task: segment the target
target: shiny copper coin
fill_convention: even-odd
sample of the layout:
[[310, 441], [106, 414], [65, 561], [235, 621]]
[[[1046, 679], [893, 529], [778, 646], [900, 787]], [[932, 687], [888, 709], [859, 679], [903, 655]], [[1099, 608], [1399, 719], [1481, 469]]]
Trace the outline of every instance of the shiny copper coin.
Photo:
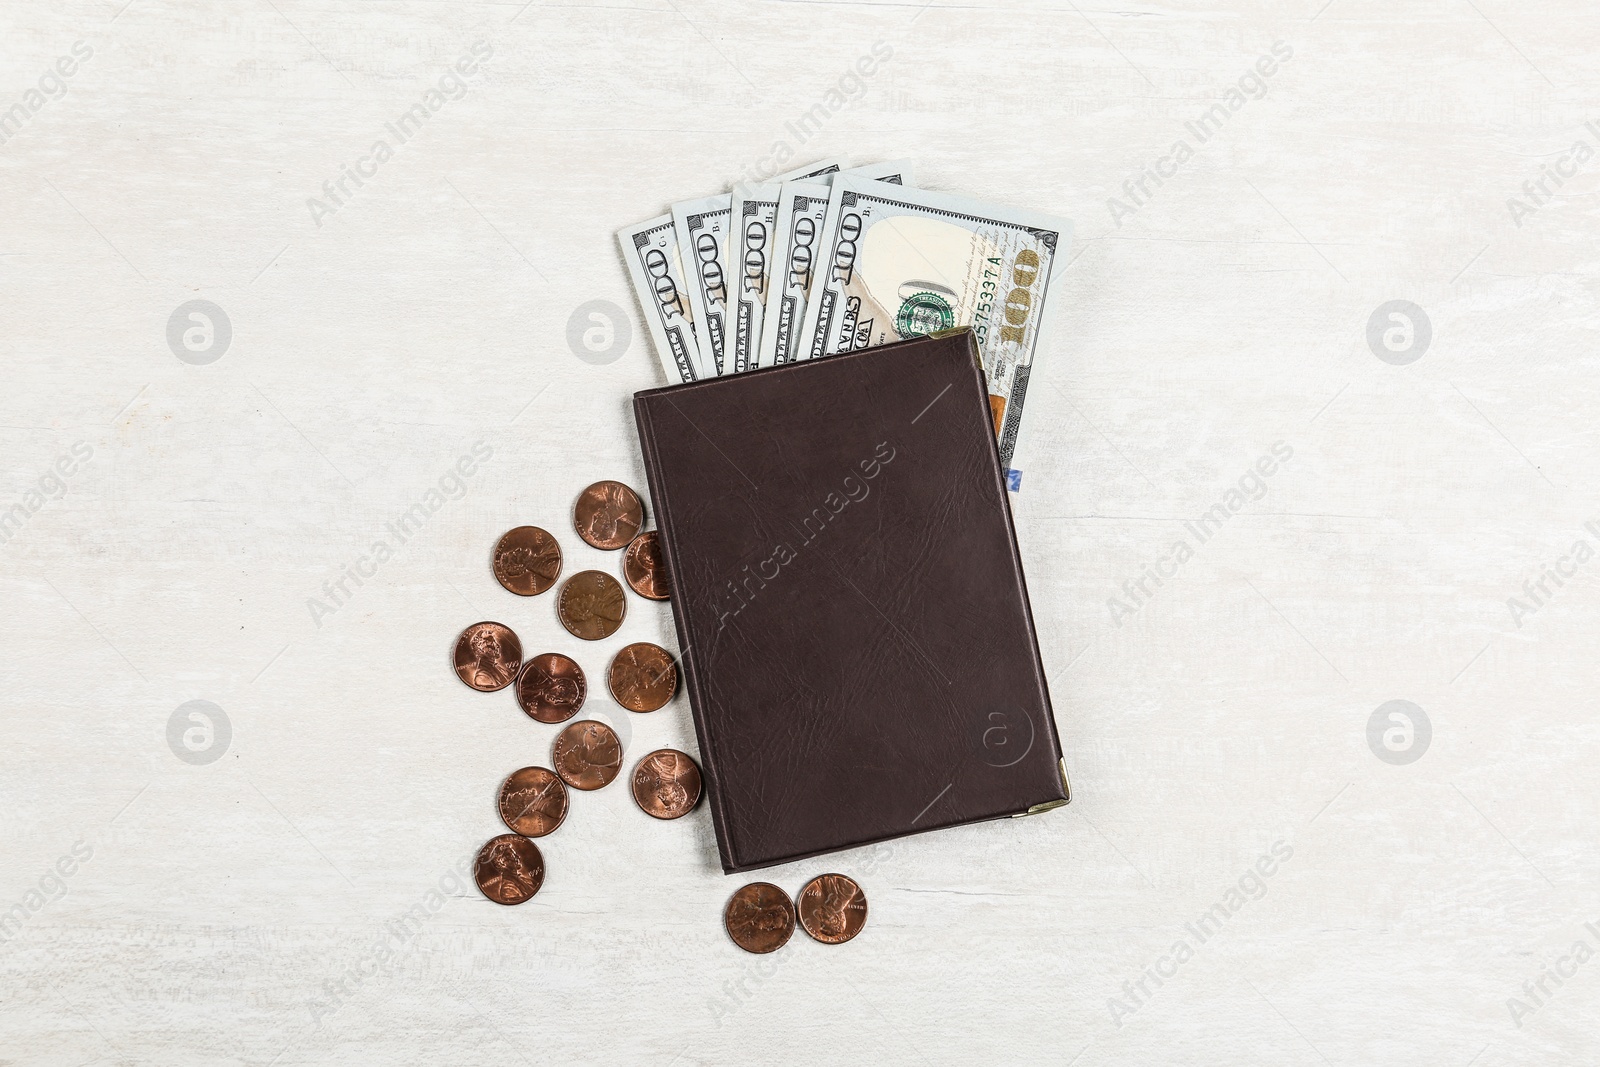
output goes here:
[[509, 591], [522, 596], [533, 596], [544, 592], [553, 586], [562, 569], [562, 552], [554, 537], [538, 526], [522, 526], [510, 530], [498, 540], [492, 558], [493, 573], [501, 585]]
[[788, 896], [781, 888], [767, 882], [755, 882], [743, 886], [733, 894], [725, 908], [724, 925], [731, 939], [741, 948], [751, 953], [764, 954], [782, 947], [791, 938], [796, 923], [795, 910]]
[[608, 671], [608, 686], [613, 697], [618, 703], [634, 712], [651, 712], [665, 705], [672, 697], [676, 687], [677, 672], [671, 655], [660, 647], [648, 642], [639, 642], [623, 647], [613, 660]]
[[540, 767], [526, 767], [512, 773], [503, 783], [498, 796], [498, 808], [502, 819], [511, 830], [526, 837], [542, 837], [554, 831], [564, 820], [568, 811], [568, 792], [562, 781], [550, 770]]
[[854, 938], [864, 926], [867, 915], [867, 901], [864, 893], [854, 880], [842, 874], [828, 873], [814, 878], [803, 887], [796, 901], [800, 924], [814, 940], [828, 944], [839, 944]]
[[643, 758], [633, 772], [631, 787], [635, 801], [644, 812], [656, 818], [666, 820], [679, 818], [694, 808], [701, 794], [702, 783], [699, 768], [687, 754], [671, 749], [660, 749]]
[[637, 493], [620, 482], [606, 480], [592, 484], [579, 496], [574, 509], [574, 523], [579, 536], [591, 546], [606, 550], [620, 549], [628, 545], [643, 524], [643, 505]]
[[614, 577], [599, 571], [588, 570], [578, 573], [564, 583], [558, 596], [558, 616], [564, 627], [575, 636], [585, 640], [599, 640], [614, 634], [621, 625], [626, 613], [626, 605], [621, 584]]
[[499, 904], [512, 905], [523, 903], [538, 892], [544, 879], [544, 865], [541, 853], [535, 844], [527, 838], [516, 834], [502, 834], [488, 841], [478, 853], [474, 866], [474, 877], [478, 886], [487, 898]]
[[661, 553], [659, 531], [651, 531], [637, 535], [629, 544], [624, 559], [624, 575], [630, 587], [639, 595], [652, 600], [662, 601], [670, 599], [670, 586]]
[[614, 731], [604, 723], [594, 720], [584, 720], [569, 725], [557, 737], [553, 745], [552, 762], [557, 773], [566, 784], [580, 790], [596, 790], [612, 782], [621, 771], [623, 755], [621, 743]]
[[494, 622], [479, 622], [463, 631], [455, 645], [453, 657], [455, 670], [463, 682], [476, 690], [488, 692], [503, 688], [516, 678], [521, 662], [522, 649], [516, 634], [505, 625]]
[[586, 699], [586, 678], [580, 666], [569, 657], [555, 652], [531, 657], [524, 665], [518, 677], [515, 692], [518, 703], [528, 716], [540, 722], [552, 724], [563, 722], [575, 715]]

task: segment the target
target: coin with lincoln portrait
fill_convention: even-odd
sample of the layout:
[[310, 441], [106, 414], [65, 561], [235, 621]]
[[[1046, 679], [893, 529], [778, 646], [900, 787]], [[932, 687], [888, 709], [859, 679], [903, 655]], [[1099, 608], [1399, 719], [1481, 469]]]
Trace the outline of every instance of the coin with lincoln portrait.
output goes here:
[[839, 944], [854, 938], [864, 926], [867, 915], [867, 901], [864, 893], [854, 880], [842, 874], [829, 873], [815, 877], [803, 887], [797, 899], [797, 909], [801, 926], [814, 939], [825, 944]]
[[522, 650], [516, 634], [509, 628], [497, 622], [480, 622], [469, 627], [459, 636], [454, 648], [453, 663], [458, 676], [465, 684], [479, 691], [490, 692], [504, 688], [516, 678], [521, 664]]
[[778, 886], [765, 882], [753, 882], [742, 887], [729, 899], [724, 912], [724, 926], [733, 942], [747, 952], [762, 954], [773, 952], [787, 943], [793, 933], [796, 923], [794, 907], [787, 893]]
[[628, 546], [624, 559], [624, 575], [632, 589], [641, 596], [653, 600], [662, 601], [670, 599], [670, 586], [662, 556], [659, 531], [655, 530], [637, 535]]
[[544, 592], [554, 585], [562, 566], [562, 554], [558, 543], [547, 531], [535, 526], [521, 526], [507, 532], [497, 542], [492, 558], [494, 576], [504, 588], [520, 596], [533, 596]]
[[590, 485], [580, 495], [574, 507], [574, 525], [581, 538], [591, 546], [605, 550], [621, 549], [629, 544], [643, 524], [643, 505], [637, 493], [626, 485], [612, 480], [603, 480]]
[[608, 670], [608, 686], [614, 699], [630, 711], [645, 713], [658, 710], [672, 698], [676, 687], [677, 671], [671, 655], [659, 646], [649, 642], [636, 642], [621, 649], [614, 658]]
[[474, 880], [487, 899], [503, 905], [517, 905], [533, 897], [541, 888], [545, 873], [542, 856], [536, 845], [526, 837], [507, 833], [493, 838], [482, 847], [474, 862]]
[[682, 817], [694, 808], [701, 794], [702, 784], [700, 770], [688, 755], [672, 749], [660, 749], [644, 757], [635, 768], [631, 782], [633, 796], [640, 809], [657, 819], [668, 820]]
[[586, 678], [579, 664], [571, 658], [559, 653], [545, 653], [530, 658], [523, 666], [517, 680], [515, 691], [517, 701], [526, 714], [537, 721], [550, 724], [563, 722], [575, 715], [584, 703], [586, 696]]
[[565, 783], [575, 789], [592, 790], [601, 788], [615, 779], [621, 770], [623, 755], [622, 745], [615, 732], [607, 724], [594, 720], [584, 720], [568, 725], [557, 737], [552, 748], [552, 763], [557, 773]]
[[575, 636], [585, 640], [600, 640], [614, 634], [620, 627], [626, 614], [626, 605], [621, 584], [611, 575], [596, 570], [587, 570], [574, 575], [562, 585], [557, 602], [558, 617], [565, 628]]
[[515, 833], [529, 837], [540, 837], [550, 834], [564, 821], [568, 811], [568, 794], [565, 785], [554, 773], [544, 767], [525, 767], [512, 773], [502, 784], [498, 797], [498, 809], [504, 823]]

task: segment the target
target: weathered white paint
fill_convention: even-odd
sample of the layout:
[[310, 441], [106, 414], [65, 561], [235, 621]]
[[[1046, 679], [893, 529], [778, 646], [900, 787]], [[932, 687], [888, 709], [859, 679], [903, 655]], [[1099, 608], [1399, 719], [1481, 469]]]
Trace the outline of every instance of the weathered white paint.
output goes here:
[[[1526, 219], [1506, 204], [1593, 130], [1596, 20], [1583, 3], [1143, 2], [1128, 6], [638, 2], [611, 6], [421, 2], [72, 0], [0, 11], [2, 111], [83, 41], [94, 53], [0, 150], [1, 508], [12, 506], [81, 440], [94, 454], [1, 550], [3, 907], [20, 901], [75, 844], [92, 854], [1, 951], [0, 1059], [27, 1064], [1000, 1062], [1530, 1065], [1595, 1062], [1600, 964], [1582, 964], [1515, 1026], [1506, 1002], [1594, 933], [1596, 562], [1518, 619], [1506, 604], [1598, 522], [1594, 158]], [[626, 397], [660, 379], [613, 243], [614, 229], [758, 171], [827, 154], [915, 159], [922, 184], [1058, 212], [1078, 222], [1058, 330], [1033, 380], [1016, 516], [1077, 802], [1040, 818], [951, 831], [770, 873], [791, 891], [823, 869], [854, 873], [871, 896], [870, 928], [841, 949], [797, 940], [763, 962], [728, 945], [708, 813], [656, 824], [619, 787], [575, 798], [537, 901], [511, 910], [456, 891], [380, 973], [328, 992], [451, 867], [499, 828], [491, 802], [503, 774], [546, 758], [551, 730], [452, 678], [446, 652], [461, 626], [487, 616], [515, 626], [530, 649], [575, 652], [595, 680], [623, 642], [672, 639], [668, 608], [639, 602], [615, 639], [582, 648], [556, 625], [552, 597], [515, 601], [492, 582], [487, 554], [500, 531], [530, 521], [561, 534], [569, 570], [618, 562], [570, 536], [569, 503], [594, 478], [644, 483]], [[481, 440], [494, 452], [437, 514], [318, 628], [305, 604]], [[1420, 362], [1393, 367], [1368, 349], [1367, 317], [1396, 298], [1426, 309], [1433, 342]], [[1391, 698], [1423, 707], [1434, 734], [1421, 761], [1394, 767], [1368, 750], [1367, 719]], [[192, 367], [168, 351], [167, 318], [191, 298], [224, 308], [233, 337], [222, 359]], [[168, 716], [195, 698], [224, 708], [233, 736], [222, 760], [191, 767], [167, 748]], [[624, 307], [634, 336], [620, 360], [595, 367], [568, 348], [568, 317], [591, 297]], [[632, 717], [595, 692], [636, 753], [694, 742], [685, 702]], [[1281, 440], [1293, 453], [1203, 546], [1185, 530]], [[1294, 853], [1206, 943], [1186, 930], [1280, 840]], [[386, 131], [481, 40], [493, 52], [406, 144]], [[1293, 52], [1203, 145], [1186, 129], [1278, 43]], [[1188, 535], [1196, 550], [1133, 616], [1116, 625], [1106, 602]], [[791, 130], [881, 40], [894, 54], [803, 145]], [[1193, 151], [1134, 212], [1114, 221], [1107, 202], [1185, 137]], [[386, 136], [394, 154], [318, 215], [306, 203]], [[1156, 966], [1172, 975], [1117, 1026], [1107, 1001]], [[1194, 957], [1161, 962], [1181, 937]]]

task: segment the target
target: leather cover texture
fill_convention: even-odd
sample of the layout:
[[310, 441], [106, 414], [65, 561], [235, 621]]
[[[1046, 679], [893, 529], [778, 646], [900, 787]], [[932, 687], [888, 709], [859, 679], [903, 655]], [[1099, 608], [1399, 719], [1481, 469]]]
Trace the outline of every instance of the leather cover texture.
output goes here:
[[672, 593], [671, 602], [722, 868], [743, 871], [932, 829], [1019, 814], [1068, 800], [1061, 755], [1002, 477], [985, 384], [970, 330], [635, 394], [634, 409]]

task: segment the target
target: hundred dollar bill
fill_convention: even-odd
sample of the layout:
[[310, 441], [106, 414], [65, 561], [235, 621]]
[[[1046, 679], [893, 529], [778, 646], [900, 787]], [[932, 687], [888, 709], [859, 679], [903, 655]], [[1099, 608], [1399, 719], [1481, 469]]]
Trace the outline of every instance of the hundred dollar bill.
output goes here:
[[681, 259], [689, 275], [689, 294], [702, 361], [708, 377], [725, 374], [724, 347], [727, 300], [727, 277], [724, 268], [732, 198], [727, 193], [700, 199], [672, 204], [671, 212], [677, 235]]
[[[775, 244], [769, 262], [772, 273], [763, 314], [763, 327], [757, 352], [757, 366], [767, 367], [795, 361], [800, 353], [801, 328], [814, 275], [813, 268], [819, 259], [818, 240], [826, 226], [832, 175], [824, 175], [817, 181], [788, 181], [781, 187], [774, 222]], [[908, 185], [912, 179], [909, 159], [883, 164], [874, 164], [844, 172], [861, 178]]]
[[1072, 223], [1037, 212], [1012, 209], [938, 192], [895, 188], [843, 174], [833, 180], [830, 204], [830, 227], [820, 245], [826, 250], [806, 313], [804, 359], [832, 355], [961, 326], [972, 327], [987, 379], [991, 410], [1004, 466], [1014, 451], [1029, 377], [1054, 276], [1064, 267]]
[[838, 172], [844, 164], [842, 157], [826, 159], [761, 183], [742, 183], [734, 185], [731, 196], [730, 249], [727, 257], [733, 287], [730, 310], [731, 328], [727, 342], [731, 351], [724, 356], [736, 373], [757, 367], [774, 243], [774, 227], [782, 183], [786, 181], [812, 179]]
[[671, 215], [664, 215], [618, 231], [617, 237], [653, 342], [670, 384], [694, 381], [706, 377], [693, 324], [693, 309], [689, 301], [674, 222]]
[[914, 184], [913, 163], [909, 158], [865, 165], [840, 171], [842, 174], [864, 179], [877, 180], [907, 186]]
[[794, 361], [814, 264], [818, 258], [817, 243], [825, 219], [830, 190], [826, 183], [791, 181], [781, 184], [774, 224], [775, 239], [757, 360], [758, 367], [769, 367]]
[[731, 197], [732, 236], [733, 250], [729, 257], [734, 270], [733, 319], [730, 341], [733, 371], [741, 373], [757, 366], [774, 239], [774, 227], [782, 184], [741, 184], [734, 187]]
[[827, 158], [799, 168], [764, 179], [760, 184], [780, 184], [787, 181], [812, 179], [839, 172], [846, 167], [845, 157], [827, 157]]

